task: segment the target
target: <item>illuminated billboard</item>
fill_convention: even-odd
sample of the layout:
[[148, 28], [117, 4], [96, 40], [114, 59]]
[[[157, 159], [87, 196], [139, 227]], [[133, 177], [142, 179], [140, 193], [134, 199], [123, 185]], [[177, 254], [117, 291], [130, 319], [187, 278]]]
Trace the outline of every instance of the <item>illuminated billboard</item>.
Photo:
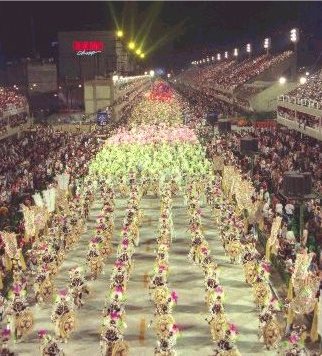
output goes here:
[[102, 52], [104, 48], [104, 43], [101, 41], [73, 41], [73, 50], [78, 56], [89, 55], [89, 56], [97, 54]]

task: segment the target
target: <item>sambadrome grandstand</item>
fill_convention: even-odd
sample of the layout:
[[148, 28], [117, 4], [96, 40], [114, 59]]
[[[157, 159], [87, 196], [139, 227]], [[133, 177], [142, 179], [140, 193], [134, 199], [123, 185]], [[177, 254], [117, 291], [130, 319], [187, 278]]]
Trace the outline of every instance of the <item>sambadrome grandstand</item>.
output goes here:
[[53, 355], [142, 356], [206, 355], [227, 356], [254, 355], [317, 356], [321, 354], [319, 342], [322, 335], [320, 281], [322, 273], [321, 154], [322, 80], [319, 73], [298, 73], [296, 49], [274, 52], [267, 47], [259, 54], [238, 51], [219, 53], [195, 60], [177, 74], [161, 76], [153, 69], [127, 76], [118, 73], [77, 83], [77, 89], [83, 89], [83, 111], [73, 112], [67, 106], [53, 117], [37, 120], [30, 112], [28, 98], [16, 87], [0, 88], [0, 319], [1, 334], [0, 355], [33, 355], [40, 351], [41, 356]]

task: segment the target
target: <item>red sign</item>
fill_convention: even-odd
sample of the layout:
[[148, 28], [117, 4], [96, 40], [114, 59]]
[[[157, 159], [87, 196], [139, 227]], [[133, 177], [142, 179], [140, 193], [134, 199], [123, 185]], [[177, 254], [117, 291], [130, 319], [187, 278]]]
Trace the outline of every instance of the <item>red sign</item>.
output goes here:
[[91, 52], [94, 51], [99, 52], [103, 51], [103, 49], [104, 45], [102, 41], [73, 41], [73, 50], [76, 52], [83, 51], [87, 52]]

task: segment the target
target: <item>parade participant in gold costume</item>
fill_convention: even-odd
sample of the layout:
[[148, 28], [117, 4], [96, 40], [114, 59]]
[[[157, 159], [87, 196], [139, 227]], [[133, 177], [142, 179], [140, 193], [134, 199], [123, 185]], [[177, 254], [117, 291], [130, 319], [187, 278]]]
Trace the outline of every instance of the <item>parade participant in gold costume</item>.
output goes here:
[[57, 340], [50, 335], [48, 334], [47, 330], [40, 330], [38, 331], [38, 335], [41, 344], [40, 347], [41, 356], [64, 356], [65, 354], [60, 346], [58, 345]]
[[16, 342], [20, 341], [29, 334], [32, 330], [34, 322], [33, 316], [29, 307], [28, 306], [25, 296], [26, 292], [25, 291], [20, 284], [14, 284], [11, 291], [10, 296], [10, 300], [6, 314], [7, 314], [7, 319], [14, 337], [14, 339]]
[[81, 269], [79, 266], [78, 268], [74, 268], [69, 271], [70, 283], [69, 287], [70, 293], [73, 299], [74, 305], [78, 308], [82, 307], [84, 304], [84, 296], [89, 294], [89, 289], [87, 285]]
[[76, 323], [76, 319], [73, 304], [67, 290], [62, 290], [57, 297], [51, 317], [52, 322], [55, 324], [55, 333], [58, 338], [63, 342], [67, 342], [70, 337], [71, 333], [75, 331]]

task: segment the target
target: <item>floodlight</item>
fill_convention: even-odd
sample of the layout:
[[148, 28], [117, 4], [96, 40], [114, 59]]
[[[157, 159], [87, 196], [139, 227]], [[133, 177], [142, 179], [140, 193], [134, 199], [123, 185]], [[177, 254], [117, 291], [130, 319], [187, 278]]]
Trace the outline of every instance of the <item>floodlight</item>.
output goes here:
[[299, 38], [299, 30], [297, 28], [293, 28], [290, 32], [290, 38], [291, 42], [296, 43], [298, 42]]
[[118, 30], [116, 33], [116, 34], [118, 38], [122, 38], [124, 35], [123, 31], [122, 30]]
[[271, 45], [271, 38], [265, 38], [264, 41], [264, 49], [268, 49], [266, 50], [270, 49]]
[[307, 82], [307, 78], [305, 77], [300, 77], [299, 81], [301, 85], [305, 84]]
[[246, 51], [247, 53], [251, 53], [251, 45], [249, 42], [246, 46]]
[[280, 85], [281, 84], [285, 84], [286, 82], [286, 78], [284, 77], [280, 77], [279, 80]]
[[220, 61], [221, 59], [221, 54], [219, 52], [217, 55], [217, 60]]
[[228, 59], [228, 51], [225, 51], [224, 55], [225, 59]]
[[235, 48], [233, 54], [236, 58], [238, 55], [238, 48]]
[[154, 70], [150, 70], [150, 73], [149, 73], [151, 77], [154, 77], [155, 73]]
[[135, 49], [135, 44], [132, 40], [131, 42], [129, 42], [128, 46], [130, 50], [131, 48], [131, 50]]

